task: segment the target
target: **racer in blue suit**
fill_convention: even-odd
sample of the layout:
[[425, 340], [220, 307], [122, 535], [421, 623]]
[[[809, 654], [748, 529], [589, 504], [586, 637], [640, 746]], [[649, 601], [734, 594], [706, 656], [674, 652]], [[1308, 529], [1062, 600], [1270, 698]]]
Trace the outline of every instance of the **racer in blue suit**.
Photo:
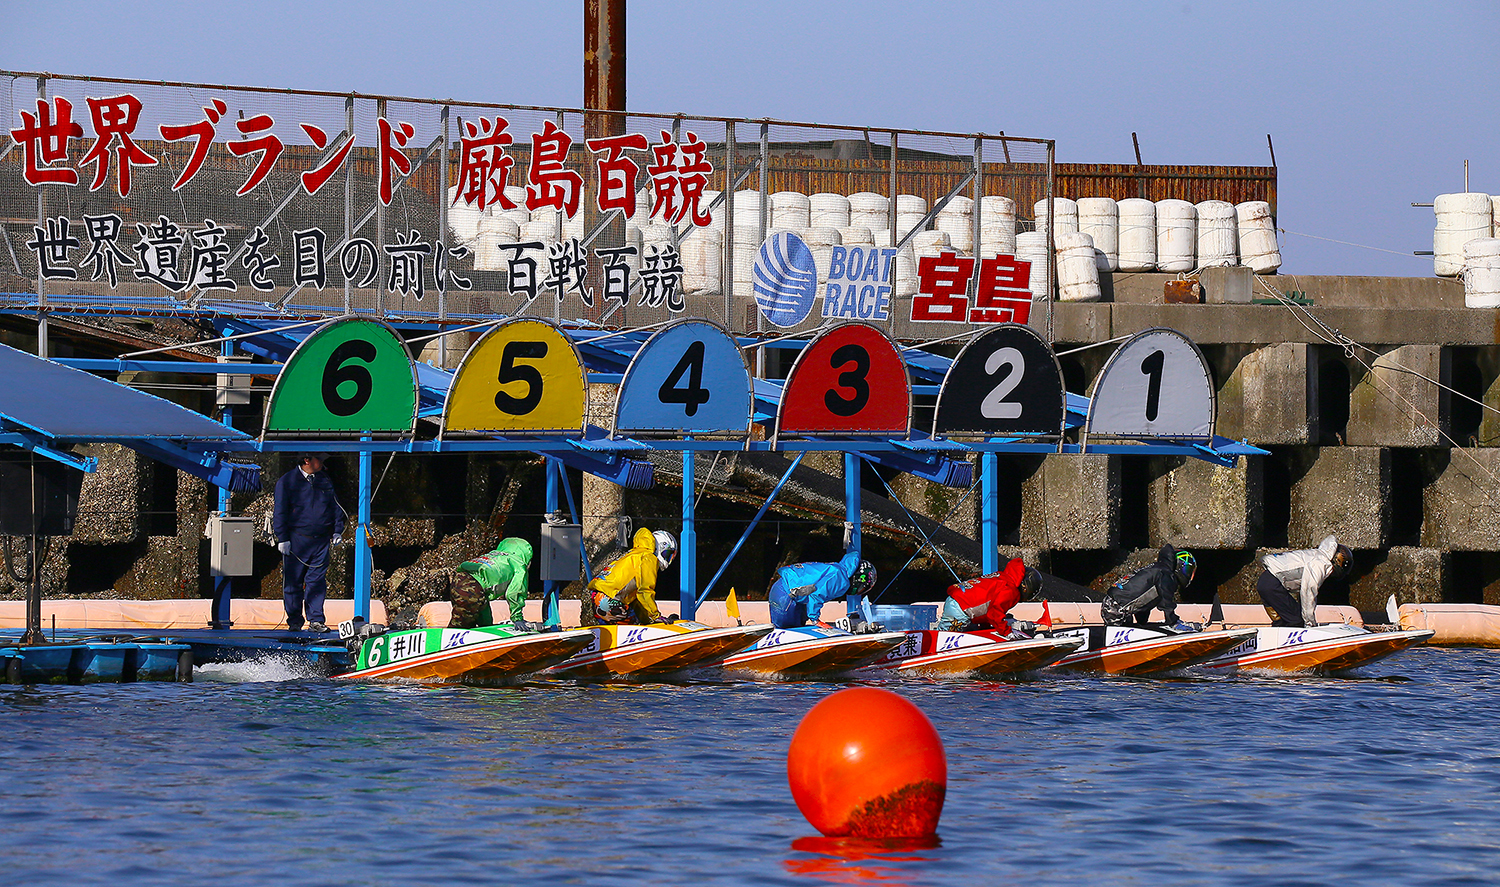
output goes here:
[[768, 592], [771, 621], [777, 628], [793, 628], [812, 622], [828, 627], [821, 619], [821, 609], [826, 602], [843, 597], [849, 593], [866, 594], [875, 585], [876, 573], [874, 566], [861, 558], [858, 549], [850, 549], [838, 563], [820, 563], [816, 562], [793, 564], [779, 568]]

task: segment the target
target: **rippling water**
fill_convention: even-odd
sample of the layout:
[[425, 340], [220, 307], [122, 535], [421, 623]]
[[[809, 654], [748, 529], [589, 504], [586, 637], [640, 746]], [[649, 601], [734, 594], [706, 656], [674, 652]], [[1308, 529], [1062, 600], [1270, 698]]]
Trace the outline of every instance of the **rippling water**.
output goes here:
[[305, 678], [279, 663], [202, 669], [196, 684], [0, 688], [0, 724], [6, 744], [0, 851], [10, 883], [421, 884], [765, 884], [769, 883], [1052, 884], [1493, 884], [1500, 869], [1500, 757], [1495, 739], [1500, 705], [1493, 651], [1418, 649], [1350, 678], [1190, 677], [1163, 680], [1049, 676], [1014, 682], [863, 681], [901, 692], [924, 710], [946, 742], [950, 783], [937, 846], [888, 847], [818, 841], [790, 798], [784, 762], [791, 735], [810, 706], [843, 684], [754, 682], [722, 679], [630, 684], [533, 683], [501, 688], [350, 684]]

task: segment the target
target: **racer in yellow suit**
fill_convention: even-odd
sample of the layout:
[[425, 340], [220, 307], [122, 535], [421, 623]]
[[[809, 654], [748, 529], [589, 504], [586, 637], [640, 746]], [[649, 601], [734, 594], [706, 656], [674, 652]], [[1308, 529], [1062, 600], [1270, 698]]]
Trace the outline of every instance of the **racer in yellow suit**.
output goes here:
[[595, 621], [603, 623], [626, 623], [647, 624], [662, 620], [656, 601], [657, 573], [671, 565], [677, 550], [676, 539], [668, 532], [640, 528], [633, 536], [631, 549], [598, 571], [589, 585]]

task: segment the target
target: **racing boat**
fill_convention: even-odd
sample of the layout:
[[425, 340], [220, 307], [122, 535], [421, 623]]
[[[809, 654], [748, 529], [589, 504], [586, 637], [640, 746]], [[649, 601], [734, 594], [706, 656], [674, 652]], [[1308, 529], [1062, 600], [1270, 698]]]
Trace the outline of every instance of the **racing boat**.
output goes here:
[[1252, 635], [1217, 657], [1202, 664], [1205, 669], [1220, 671], [1255, 669], [1284, 672], [1338, 672], [1359, 668], [1426, 641], [1435, 634], [1432, 630], [1404, 630], [1376, 632], [1354, 625], [1332, 624], [1305, 628], [1260, 627]]
[[905, 639], [908, 633], [901, 631], [855, 634], [836, 628], [808, 625], [794, 628], [771, 630], [750, 648], [734, 654], [723, 661], [723, 668], [770, 674], [799, 676], [852, 670], [872, 663]]
[[472, 629], [426, 628], [386, 631], [377, 626], [365, 626], [353, 621], [340, 624], [340, 636], [356, 651], [354, 668], [336, 676], [342, 678], [390, 678], [420, 681], [479, 681], [507, 679], [540, 671], [569, 658], [593, 641], [593, 633], [583, 629], [544, 633], [523, 633], [500, 625]]
[[1050, 632], [1049, 637], [1082, 639], [1084, 644], [1055, 663], [1057, 668], [1125, 675], [1142, 675], [1184, 668], [1211, 660], [1255, 635], [1256, 629], [1215, 630], [1179, 633], [1160, 628], [1129, 626], [1086, 626]]
[[1084, 641], [1075, 637], [1038, 637], [1021, 640], [1010, 640], [1005, 633], [997, 631], [958, 632], [933, 630], [908, 630], [899, 644], [872, 664], [877, 667], [903, 673], [996, 675], [1030, 671], [1050, 665], [1077, 649]]
[[715, 665], [727, 655], [743, 649], [771, 630], [769, 624], [716, 628], [693, 621], [680, 620], [675, 622], [646, 625], [601, 625], [584, 628], [591, 640], [570, 658], [548, 670], [548, 676], [572, 678], [592, 678], [629, 675], [640, 676], [665, 674], [691, 668]]

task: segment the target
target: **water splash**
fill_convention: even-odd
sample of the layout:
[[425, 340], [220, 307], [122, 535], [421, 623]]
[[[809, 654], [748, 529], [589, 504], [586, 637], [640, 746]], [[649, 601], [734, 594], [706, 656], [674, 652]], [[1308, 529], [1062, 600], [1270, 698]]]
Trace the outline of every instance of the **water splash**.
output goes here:
[[198, 681], [234, 683], [255, 683], [297, 681], [322, 678], [326, 676], [319, 668], [301, 657], [275, 654], [267, 654], [250, 660], [228, 663], [207, 663], [194, 667], [194, 678]]

